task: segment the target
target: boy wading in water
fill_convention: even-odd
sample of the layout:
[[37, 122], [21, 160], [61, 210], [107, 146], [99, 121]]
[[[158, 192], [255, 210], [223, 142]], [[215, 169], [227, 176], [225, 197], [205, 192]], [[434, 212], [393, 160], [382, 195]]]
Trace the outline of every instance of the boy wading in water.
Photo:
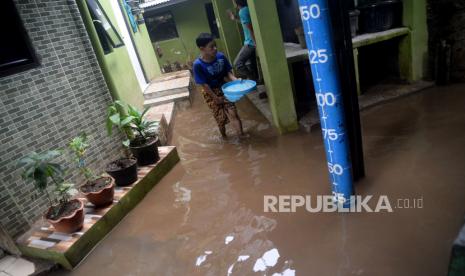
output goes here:
[[226, 125], [230, 122], [239, 137], [244, 135], [240, 118], [239, 118], [235, 104], [226, 100], [222, 91], [221, 87], [224, 83], [238, 79], [232, 74], [232, 68], [230, 63], [223, 53], [217, 51], [216, 44], [212, 35], [207, 33], [202, 33], [196, 38], [196, 43], [200, 50], [200, 57], [195, 60], [193, 64], [194, 79], [200, 89], [206, 103], [212, 111], [214, 117], [218, 125], [222, 137], [226, 139]]

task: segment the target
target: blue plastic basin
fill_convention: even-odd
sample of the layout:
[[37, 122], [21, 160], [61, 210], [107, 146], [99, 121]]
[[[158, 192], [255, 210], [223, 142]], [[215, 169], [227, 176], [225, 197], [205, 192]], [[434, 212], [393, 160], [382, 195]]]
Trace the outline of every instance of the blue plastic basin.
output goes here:
[[222, 86], [222, 90], [227, 100], [231, 102], [235, 102], [237, 101], [245, 95], [255, 90], [256, 90], [256, 82], [251, 80], [234, 80], [236, 81], [229, 82], [225, 84]]

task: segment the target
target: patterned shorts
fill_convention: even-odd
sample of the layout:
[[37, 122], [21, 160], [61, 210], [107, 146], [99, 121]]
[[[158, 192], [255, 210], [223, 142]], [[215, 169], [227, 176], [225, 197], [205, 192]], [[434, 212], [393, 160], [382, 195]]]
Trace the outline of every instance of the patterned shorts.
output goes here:
[[[200, 90], [204, 98], [206, 103], [212, 111], [214, 117], [217, 123], [220, 128], [225, 126], [225, 125], [229, 123], [229, 120], [227, 114], [227, 110], [232, 110], [236, 111], [236, 107], [235, 104], [230, 102], [225, 99], [225, 102], [222, 104], [217, 104], [211, 96], [211, 95], [206, 92], [202, 87]], [[215, 95], [222, 97], [224, 97], [224, 95], [220, 88], [213, 88], [212, 90]]]

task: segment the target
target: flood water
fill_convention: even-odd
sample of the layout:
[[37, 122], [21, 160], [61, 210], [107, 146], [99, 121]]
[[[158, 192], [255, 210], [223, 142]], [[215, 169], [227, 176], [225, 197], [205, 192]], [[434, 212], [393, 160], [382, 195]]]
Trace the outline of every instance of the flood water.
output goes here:
[[[394, 207], [393, 212], [340, 214], [336, 213], [310, 213], [301, 208], [295, 213], [265, 213], [263, 209], [263, 195], [322, 195], [331, 194], [322, 140], [320, 131], [309, 134], [301, 132], [279, 136], [261, 114], [245, 99], [238, 104], [245, 130], [251, 136], [241, 141], [232, 138], [223, 142], [205, 103], [197, 96], [191, 109], [177, 112], [172, 142], [177, 146], [181, 161], [72, 273], [72, 275], [339, 275], [446, 275], [452, 243], [461, 226], [465, 212], [465, 85], [456, 85], [440, 89], [436, 88], [371, 109], [362, 113], [363, 136], [367, 177], [354, 186], [358, 195], [387, 195]], [[399, 199], [410, 199], [410, 205], [422, 198], [423, 208], [394, 208]]]

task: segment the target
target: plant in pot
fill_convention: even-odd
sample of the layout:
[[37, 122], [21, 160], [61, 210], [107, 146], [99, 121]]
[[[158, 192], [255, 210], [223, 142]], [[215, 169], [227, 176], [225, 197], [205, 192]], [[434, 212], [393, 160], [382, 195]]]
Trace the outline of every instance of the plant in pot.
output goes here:
[[96, 176], [92, 170], [88, 166], [87, 168], [85, 158], [86, 151], [89, 145], [87, 141], [87, 136], [84, 132], [71, 140], [69, 147], [73, 153], [78, 168], [80, 172], [86, 179], [86, 183], [79, 187], [79, 191], [86, 196], [87, 200], [97, 207], [107, 206], [113, 202], [114, 194], [114, 189], [115, 183], [113, 178], [108, 176]]
[[[84, 220], [84, 204], [80, 199], [71, 199], [77, 192], [74, 188], [74, 184], [65, 182], [64, 177], [65, 173], [61, 164], [52, 162], [53, 160], [61, 155], [61, 151], [56, 150], [53, 150], [42, 153], [33, 152], [19, 161], [19, 165], [24, 166], [25, 171], [22, 175], [23, 179], [32, 182], [37, 189], [45, 194], [49, 202], [50, 206], [44, 215], [45, 219], [51, 223], [57, 231], [67, 233], [72, 233], [77, 231], [82, 228]], [[53, 200], [48, 190], [50, 184], [54, 184], [53, 191], [55, 195]]]
[[124, 146], [128, 147], [136, 159], [139, 166], [143, 166], [156, 163], [159, 159], [158, 148], [157, 146], [158, 140], [156, 133], [152, 131], [159, 122], [145, 120], [144, 117], [149, 109], [148, 107], [142, 112], [139, 111], [131, 105], [123, 103], [122, 101], [116, 101], [108, 108], [107, 127], [108, 134], [111, 135], [112, 133], [113, 126], [115, 126], [127, 137], [123, 142]]
[[137, 172], [137, 159], [130, 157], [125, 157], [111, 162], [107, 165], [105, 171], [114, 179], [116, 186], [127, 186], [137, 181], [138, 177]]

